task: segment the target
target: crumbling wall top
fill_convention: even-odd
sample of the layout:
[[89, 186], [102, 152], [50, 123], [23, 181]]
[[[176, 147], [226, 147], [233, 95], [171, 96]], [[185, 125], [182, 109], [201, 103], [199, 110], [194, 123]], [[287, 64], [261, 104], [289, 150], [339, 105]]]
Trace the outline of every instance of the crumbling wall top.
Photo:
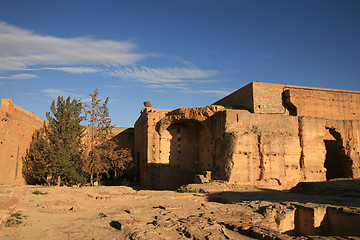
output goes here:
[[225, 109], [223, 106], [217, 105], [210, 105], [205, 107], [185, 108], [181, 108], [168, 112], [165, 117], [164, 117], [158, 122], [156, 127], [156, 131], [161, 132], [166, 129], [172, 124], [176, 122], [179, 122], [189, 120], [200, 122], [200, 123], [206, 121], [206, 120], [217, 112], [221, 111]]
[[23, 114], [27, 116], [28, 117], [32, 118], [37, 121], [41, 121], [44, 122], [44, 120], [39, 117], [37, 117], [34, 113], [24, 110], [22, 107], [15, 105], [11, 99], [7, 99], [3, 98], [1, 102], [0, 111], [8, 112], [12, 113], [11, 112]]

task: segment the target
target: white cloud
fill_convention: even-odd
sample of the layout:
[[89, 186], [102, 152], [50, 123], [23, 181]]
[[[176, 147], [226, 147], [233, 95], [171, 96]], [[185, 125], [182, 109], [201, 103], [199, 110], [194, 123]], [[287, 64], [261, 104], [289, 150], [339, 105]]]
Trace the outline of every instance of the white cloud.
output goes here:
[[[116, 41], [99, 39], [95, 39], [87, 37], [69, 38], [63, 38], [38, 34], [0, 21], [0, 72], [12, 71], [16, 70], [31, 71], [49, 70], [65, 72], [75, 74], [100, 73], [125, 79], [141, 82], [144, 87], [155, 89], [175, 89], [179, 92], [190, 93], [203, 93], [221, 95], [227, 95], [230, 91], [224, 90], [192, 90], [192, 83], [200, 84], [217, 82], [218, 81], [209, 79], [218, 74], [218, 71], [212, 70], [204, 70], [197, 67], [194, 64], [179, 57], [174, 57], [183, 67], [154, 68], [143, 66], [136, 66], [136, 63], [146, 57], [161, 57], [161, 54], [146, 54], [135, 53], [136, 45], [128, 41]], [[53, 97], [62, 96], [70, 96], [74, 98], [82, 98], [83, 96], [72, 93], [72, 89], [45, 89], [40, 91], [47, 96]], [[24, 79], [37, 78], [38, 76], [31, 74], [16, 74], [6, 77], [0, 77], [0, 79]], [[108, 87], [114, 88], [119, 87], [116, 85], [108, 85]]]
[[[114, 70], [110, 74], [114, 76], [118, 76], [120, 77], [132, 79], [145, 83], [159, 84], [162, 83], [174, 83], [190, 81], [195, 81], [199, 79], [204, 79], [217, 74], [217, 71], [211, 70], [204, 70], [197, 68], [191, 67], [193, 68], [163, 68], [135, 67], [133, 68], [126, 68], [118, 70]], [[200, 80], [198, 81], [204, 81]]]
[[84, 97], [81, 95], [69, 92], [65, 90], [55, 89], [44, 89], [40, 91], [45, 94], [45, 95], [50, 97], [57, 98], [59, 96], [67, 97], [69, 96], [73, 98], [77, 98], [78, 99]]
[[55, 67], [51, 68], [42, 68], [38, 70], [53, 70], [66, 72], [71, 73], [77, 74], [90, 73], [100, 72], [101, 70], [97, 68], [87, 67]]
[[208, 94], [214, 94], [220, 96], [224, 96], [228, 95], [234, 91], [235, 90], [190, 90], [190, 93]]
[[34, 78], [38, 78], [38, 76], [31, 74], [16, 74], [14, 75], [13, 75], [6, 77], [1, 76], [0, 79], [12, 79], [21, 80]]
[[88, 37], [68, 38], [62, 38], [51, 36], [46, 36], [42, 35], [10, 25], [4, 22], [0, 22], [0, 71], [9, 71], [22, 69], [37, 65], [63, 65], [67, 66], [72, 65], [88, 65], [92, 64], [113, 66], [134, 64], [145, 57], [144, 55], [135, 53], [136, 44], [126, 41], [117, 41], [98, 39], [93, 39]]
[[150, 85], [146, 85], [143, 87], [150, 88], [163, 88], [163, 85], [157, 84], [148, 84]]

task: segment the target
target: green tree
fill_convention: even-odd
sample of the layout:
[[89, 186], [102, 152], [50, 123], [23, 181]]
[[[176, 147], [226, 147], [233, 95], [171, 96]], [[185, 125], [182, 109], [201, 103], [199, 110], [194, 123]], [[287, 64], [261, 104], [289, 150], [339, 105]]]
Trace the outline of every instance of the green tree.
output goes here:
[[84, 128], [80, 123], [84, 118], [82, 115], [82, 104], [80, 100], [71, 100], [70, 96], [66, 100], [59, 96], [56, 102], [54, 100], [50, 108], [51, 112], [46, 112], [46, 117], [48, 121], [40, 130], [36, 131], [24, 162], [23, 171], [25, 177], [29, 183], [43, 183], [60, 185], [61, 181], [68, 185], [84, 182], [86, 179], [82, 171], [81, 152], [82, 146], [81, 141], [83, 136]]
[[47, 155], [50, 163], [49, 174], [57, 179], [58, 185], [60, 184], [61, 178], [67, 184], [73, 184], [81, 182], [84, 182], [85, 178], [81, 170], [81, 139], [83, 136], [84, 128], [80, 123], [84, 118], [82, 115], [82, 104], [80, 100], [72, 100], [69, 96], [65, 101], [63, 97], [59, 96], [56, 103], [54, 100], [50, 108], [51, 112], [46, 112], [46, 117], [48, 121], [48, 125], [45, 128], [45, 134], [47, 138], [49, 146], [48, 148]]
[[99, 91], [96, 88], [91, 95], [91, 103], [89, 104], [85, 103], [84, 111], [85, 111], [86, 120], [88, 121], [87, 138], [85, 150], [83, 156], [83, 172], [90, 174], [90, 181], [92, 185], [95, 177], [96, 181], [100, 180], [102, 174], [107, 172], [109, 168], [109, 160], [113, 146], [110, 140], [113, 136], [112, 131], [113, 126], [111, 124], [111, 120], [109, 116], [109, 112], [107, 107], [109, 100], [107, 97], [103, 104], [101, 99], [98, 98]]
[[25, 157], [23, 163], [23, 167], [22, 171], [25, 179], [29, 184], [36, 184], [47, 183], [49, 186], [48, 177], [48, 170], [50, 166], [49, 159], [47, 155], [49, 147], [48, 141], [45, 136], [45, 123], [43, 127], [35, 132], [32, 137], [32, 141]]

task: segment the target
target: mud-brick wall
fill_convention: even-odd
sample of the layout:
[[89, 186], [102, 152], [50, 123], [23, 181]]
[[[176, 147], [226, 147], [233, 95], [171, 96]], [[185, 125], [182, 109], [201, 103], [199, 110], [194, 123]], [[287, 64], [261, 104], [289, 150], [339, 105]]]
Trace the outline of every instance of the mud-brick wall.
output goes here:
[[155, 164], [159, 164], [158, 160], [160, 159], [160, 141], [158, 132], [156, 130], [156, 124], [160, 119], [164, 117], [169, 110], [157, 109], [153, 109], [148, 107], [143, 109], [140, 117], [135, 124], [134, 133], [134, 147], [135, 151], [134, 153], [136, 169], [140, 184], [146, 186], [150, 182], [149, 178], [154, 178], [154, 176], [150, 174], [156, 174], [156, 179], [160, 178], [160, 174], [158, 171], [149, 169]]
[[[139, 168], [142, 184], [149, 188], [165, 189], [176, 188], [184, 184], [193, 183], [195, 174], [205, 171], [209, 171], [213, 168], [214, 150], [212, 115], [225, 108], [218, 106], [207, 106], [209, 107], [187, 108], [183, 108], [171, 111], [165, 110], [154, 109], [143, 112], [135, 126], [135, 153], [141, 148], [145, 155], [145, 158], [141, 160], [140, 164], [145, 166]], [[141, 144], [147, 147], [141, 147], [139, 141], [146, 136], [146, 141]]]
[[350, 177], [356, 178], [360, 178], [360, 120], [347, 120], [343, 121], [335, 120], [327, 120], [325, 126], [327, 132], [331, 130], [340, 146], [340, 150], [337, 161], [338, 166], [334, 166], [337, 168], [340, 164], [340, 169], [343, 170], [339, 172], [333, 177], [346, 177], [346, 175], [350, 174], [349, 178]]
[[36, 117], [33, 113], [27, 111], [17, 106], [9, 99], [2, 99], [0, 110], [0, 184], [25, 184], [25, 181], [22, 175], [22, 160], [32, 140], [32, 136], [36, 129], [38, 129], [43, 126], [44, 122], [41, 118]]
[[247, 85], [238, 90], [213, 104], [216, 105], [220, 105], [226, 107], [230, 107], [238, 109], [242, 109], [247, 110], [251, 112], [254, 112], [253, 93], [253, 83], [251, 83]]
[[223, 111], [226, 119], [222, 142], [222, 156], [220, 160], [225, 167], [223, 177], [228, 181], [246, 185], [265, 185], [278, 186], [286, 188], [295, 184], [301, 180], [300, 166], [299, 162], [301, 155], [301, 149], [298, 134], [298, 121], [297, 117], [278, 115], [250, 114], [242, 111], [230, 110]]
[[254, 98], [253, 102], [254, 106], [254, 113], [258, 113], [279, 114], [285, 114], [283, 113], [289, 114], [283, 104], [283, 96], [282, 96], [284, 89], [285, 85], [253, 82], [253, 92]]
[[228, 181], [246, 185], [271, 186], [277, 186], [283, 188], [291, 188], [301, 181], [324, 181], [335, 178], [360, 178], [360, 120], [331, 120], [323, 118], [309, 117], [301, 117], [272, 114], [251, 114], [244, 111], [232, 110], [224, 110], [217, 121], [224, 122], [224, 127], [221, 136], [221, 141], [217, 140], [217, 147], [220, 147], [219, 154], [216, 160], [218, 166], [224, 166], [220, 172], [220, 178]]
[[304, 181], [323, 181], [335, 178], [356, 178], [360, 177], [360, 162], [359, 158], [360, 146], [360, 137], [359, 133], [360, 127], [360, 121], [356, 120], [331, 120], [322, 118], [308, 117], [299, 117], [299, 136], [302, 147], [301, 169], [304, 177]]
[[324, 144], [324, 140], [326, 135], [325, 123], [325, 119], [321, 118], [305, 117], [299, 117], [299, 139], [302, 149], [300, 163], [301, 171], [304, 181], [326, 181], [326, 169], [324, 165], [326, 157], [326, 149]]
[[360, 92], [337, 90], [326, 89], [310, 88], [298, 88], [289, 86], [286, 90], [290, 97], [290, 101], [297, 109], [297, 116], [304, 116], [323, 117], [328, 119], [341, 120], [360, 120]]
[[116, 143], [116, 147], [119, 148], [127, 148], [133, 151], [134, 149], [134, 128], [115, 127], [112, 130], [112, 132], [114, 136], [112, 140]]

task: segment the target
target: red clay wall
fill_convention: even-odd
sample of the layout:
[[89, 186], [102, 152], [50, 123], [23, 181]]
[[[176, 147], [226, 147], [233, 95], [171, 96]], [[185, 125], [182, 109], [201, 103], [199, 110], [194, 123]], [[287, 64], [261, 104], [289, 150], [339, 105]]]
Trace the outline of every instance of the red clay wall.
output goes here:
[[133, 151], [134, 149], [134, 128], [115, 127], [111, 130], [114, 135], [113, 139], [116, 143], [118, 148], [128, 148]]
[[262, 83], [258, 82], [253, 82], [253, 93], [254, 97], [253, 102], [254, 113], [280, 114], [288, 114], [287, 110], [283, 104], [283, 96], [282, 96], [284, 89], [285, 85], [277, 84]]
[[[142, 156], [139, 170], [142, 184], [150, 188], [172, 188], [185, 184], [193, 182], [194, 176], [205, 171], [211, 171], [213, 179], [219, 179], [243, 185], [262, 186], [281, 188], [291, 188], [301, 181], [323, 181], [328, 179], [327, 172], [340, 170], [338, 174], [331, 177], [360, 177], [359, 142], [359, 133], [360, 121], [336, 120], [330, 120], [322, 118], [306, 117], [272, 114], [252, 114], [244, 110], [229, 110], [215, 106], [211, 106], [204, 108], [179, 109], [170, 112], [154, 109], [144, 111], [135, 127], [136, 150]], [[341, 157], [334, 162], [332, 152]], [[146, 141], [143, 136], [148, 137]]]
[[299, 162], [301, 155], [301, 150], [298, 132], [298, 121], [297, 117], [277, 115], [252, 114], [236, 110], [226, 110], [222, 114], [225, 119], [225, 126], [222, 141], [222, 146], [228, 146], [220, 151], [224, 156], [220, 157], [220, 165], [224, 165], [224, 169], [222, 179], [245, 185], [254, 185], [287, 187], [292, 186], [302, 180]]
[[44, 122], [41, 118], [39, 118], [32, 113], [22, 109], [21, 107], [14, 105], [12, 101], [8, 99], [2, 99], [0, 110], [0, 184], [26, 184], [22, 176], [22, 159], [25, 155], [30, 143], [32, 139], [32, 136], [35, 130], [43, 126]]
[[223, 107], [217, 106], [212, 106], [207, 108], [179, 109], [174, 111], [145, 108], [135, 125], [135, 151], [136, 161], [140, 178], [140, 183], [150, 188], [173, 188], [188, 183], [192, 183], [196, 172], [212, 168], [213, 151], [212, 134], [212, 123], [206, 120]]
[[326, 89], [310, 88], [306, 88], [289, 86], [289, 87], [284, 89], [289, 97], [289, 101], [297, 108], [297, 116], [304, 116], [323, 117], [328, 119], [339, 120], [360, 120], [360, 92]]
[[213, 104], [238, 109], [245, 109], [252, 113], [279, 114], [319, 117], [336, 120], [360, 120], [360, 92], [319, 88], [314, 88], [277, 84], [273, 84], [257, 82], [253, 82], [218, 101]]
[[166, 113], [171, 110], [162, 110], [154, 109], [147, 107], [142, 110], [140, 118], [136, 121], [134, 131], [134, 146], [135, 150], [134, 154], [135, 158], [134, 159], [136, 167], [137, 176], [139, 177], [138, 181], [139, 181], [141, 185], [148, 185], [152, 182], [146, 179], [150, 178], [154, 178], [155, 171], [148, 170], [151, 166], [152, 163], [158, 163], [156, 159], [160, 159], [160, 143], [159, 136], [155, 129], [156, 128], [156, 124], [160, 119], [164, 117]]
[[248, 111], [253, 113], [254, 111], [254, 102], [253, 89], [253, 85], [254, 83], [252, 82], [238, 90], [225, 97], [218, 101], [213, 104], [214, 105], [220, 105], [225, 107], [229, 107], [239, 109], [248, 110]]
[[[221, 146], [231, 146], [221, 150], [225, 164], [224, 178], [232, 182], [249, 185], [269, 185], [289, 188], [295, 185], [300, 181], [327, 181], [327, 172], [334, 171], [338, 173], [330, 178], [343, 178], [347, 177], [356, 178], [360, 177], [359, 143], [359, 128], [360, 121], [338, 120], [330, 120], [322, 118], [306, 117], [297, 117], [281, 115], [250, 114], [243, 111], [233, 110], [227, 110], [223, 112], [225, 120], [225, 127], [222, 140], [228, 143]], [[337, 148], [329, 149], [324, 142], [330, 139], [336, 142]], [[328, 162], [328, 155], [335, 151], [337, 157], [334, 163]], [[330, 128], [334, 135], [330, 135]]]
[[[43, 126], [44, 120], [27, 111], [16, 105], [9, 99], [2, 99], [0, 110], [0, 184], [25, 184], [25, 181], [22, 175], [22, 161], [26, 154], [26, 151], [29, 147], [32, 140], [32, 136], [35, 131]], [[113, 130], [115, 143], [117, 143], [117, 147], [124, 148], [129, 148], [130, 150], [134, 150], [134, 128], [114, 128]]]

